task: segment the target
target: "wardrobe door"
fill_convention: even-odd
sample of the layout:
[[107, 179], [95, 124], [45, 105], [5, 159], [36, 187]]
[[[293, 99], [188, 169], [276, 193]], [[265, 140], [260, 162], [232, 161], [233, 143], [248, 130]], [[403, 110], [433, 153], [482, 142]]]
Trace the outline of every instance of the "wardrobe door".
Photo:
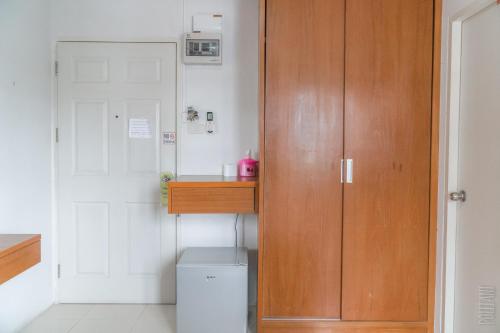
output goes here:
[[267, 0], [266, 45], [266, 93], [264, 138], [265, 142], [263, 229], [263, 317], [336, 318], [340, 316], [341, 263], [342, 187], [340, 181], [340, 163], [343, 154], [344, 0]]
[[342, 276], [342, 320], [424, 321], [427, 317], [427, 308], [429, 224], [431, 127], [431, 109], [433, 0], [348, 0], [346, 10], [345, 154], [345, 159], [353, 159], [353, 184], [345, 184], [344, 195], [343, 266]]

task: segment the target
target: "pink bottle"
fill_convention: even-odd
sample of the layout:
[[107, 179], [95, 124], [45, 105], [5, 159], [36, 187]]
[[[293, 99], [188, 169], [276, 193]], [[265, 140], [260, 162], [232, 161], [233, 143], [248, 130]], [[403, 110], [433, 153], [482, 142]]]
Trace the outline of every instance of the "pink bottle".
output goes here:
[[258, 161], [255, 160], [251, 158], [251, 150], [247, 150], [247, 152], [245, 158], [244, 158], [238, 162], [238, 176], [243, 177], [256, 177], [257, 175]]

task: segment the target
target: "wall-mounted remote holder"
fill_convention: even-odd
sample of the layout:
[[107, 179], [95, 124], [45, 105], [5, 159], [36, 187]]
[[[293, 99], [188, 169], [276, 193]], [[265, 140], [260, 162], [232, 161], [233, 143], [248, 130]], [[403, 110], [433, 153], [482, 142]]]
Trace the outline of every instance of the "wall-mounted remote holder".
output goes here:
[[204, 134], [204, 133], [212, 135], [216, 133], [216, 128], [215, 115], [213, 111], [206, 112], [206, 117], [202, 117], [200, 111], [196, 109], [192, 106], [189, 106], [186, 112], [183, 113], [183, 123], [185, 124], [188, 134]]

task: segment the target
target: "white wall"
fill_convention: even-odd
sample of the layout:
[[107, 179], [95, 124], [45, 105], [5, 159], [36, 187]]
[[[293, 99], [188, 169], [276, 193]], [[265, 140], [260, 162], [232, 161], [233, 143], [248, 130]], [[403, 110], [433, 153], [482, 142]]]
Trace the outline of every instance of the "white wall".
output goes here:
[[42, 233], [42, 263], [30, 269], [0, 286], [0, 332], [12, 332], [18, 330], [52, 303], [52, 265], [51, 242], [50, 158], [51, 154], [50, 70], [49, 11], [45, 0], [0, 0], [0, 233]]
[[[208, 12], [215, 12], [224, 14], [223, 33], [223, 66], [185, 66], [184, 85], [184, 106], [193, 105], [203, 111], [215, 111], [218, 132], [215, 136], [201, 135], [189, 135], [184, 126], [181, 136], [179, 174], [220, 174], [223, 163], [234, 163], [242, 157], [247, 147], [256, 151], [258, 144], [258, 0], [185, 0], [184, 15], [184, 31], [190, 31], [192, 14]], [[234, 215], [203, 216], [183, 215], [180, 219], [181, 224], [180, 235], [181, 246], [232, 246], [234, 242]], [[244, 227], [239, 227], [240, 243], [252, 249], [257, 249], [257, 221], [255, 216], [242, 216]], [[256, 304], [256, 272], [257, 252], [253, 251], [250, 256], [251, 266], [250, 291], [249, 300], [251, 304]]]
[[[52, 44], [59, 40], [91, 40], [130, 41], [176, 39], [180, 42], [183, 32], [191, 32], [191, 15], [202, 13], [223, 13], [223, 66], [183, 66], [181, 75], [183, 110], [179, 110], [179, 118], [190, 104], [203, 112], [210, 111], [214, 112], [217, 125], [217, 135], [189, 135], [185, 127], [178, 129], [179, 150], [178, 174], [220, 174], [223, 163], [233, 163], [240, 159], [247, 148], [256, 149], [258, 145], [258, 0], [88, 0], [82, 1], [52, 0]], [[178, 237], [181, 247], [194, 246], [232, 246], [234, 242], [234, 215], [184, 215], [179, 218], [180, 228]], [[255, 216], [244, 216], [244, 227], [240, 227], [241, 243], [253, 249], [257, 249], [257, 224]], [[250, 303], [255, 303], [256, 269], [256, 251], [251, 256], [252, 267]]]
[[437, 249], [438, 265], [437, 294], [435, 332], [442, 332], [443, 322], [441, 321], [445, 305], [444, 298], [444, 286], [446, 277], [444, 274], [444, 267], [445, 263], [444, 258], [445, 254], [446, 220], [445, 211], [448, 200], [446, 184], [447, 166], [446, 162], [448, 153], [447, 146], [448, 129], [447, 125], [448, 109], [448, 86], [447, 82], [449, 74], [449, 53], [451, 20], [458, 12], [477, 1], [478, 0], [443, 0], [442, 27], [441, 73], [441, 110], [440, 123], [440, 171], [439, 186], [438, 227], [438, 245]]

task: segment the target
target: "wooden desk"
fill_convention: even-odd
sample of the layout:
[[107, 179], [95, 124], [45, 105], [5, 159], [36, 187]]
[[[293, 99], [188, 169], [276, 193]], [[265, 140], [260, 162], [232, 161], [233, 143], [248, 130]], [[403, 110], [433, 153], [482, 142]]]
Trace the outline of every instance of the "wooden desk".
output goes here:
[[214, 176], [180, 176], [168, 183], [168, 213], [183, 214], [224, 213], [255, 213], [258, 208], [258, 194], [257, 187], [258, 183], [256, 178], [245, 178]]
[[23, 272], [41, 261], [41, 235], [2, 234], [0, 234], [0, 284]]

